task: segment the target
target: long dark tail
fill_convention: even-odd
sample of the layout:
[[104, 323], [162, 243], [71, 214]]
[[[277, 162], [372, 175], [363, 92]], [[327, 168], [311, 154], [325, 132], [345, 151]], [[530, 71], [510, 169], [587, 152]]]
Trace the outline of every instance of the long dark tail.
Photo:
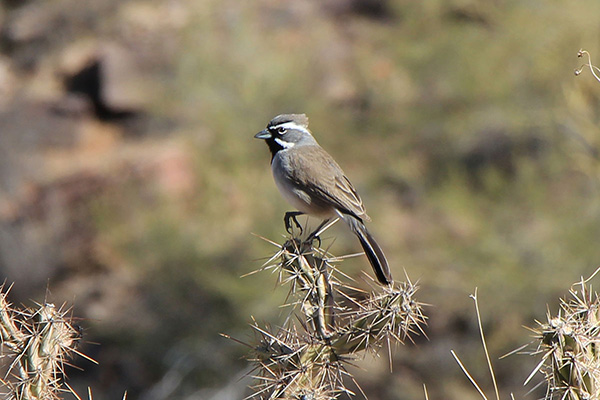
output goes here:
[[348, 215], [344, 215], [343, 218], [358, 238], [363, 249], [370, 263], [379, 282], [384, 285], [389, 285], [393, 281], [387, 260], [382, 250], [373, 237], [362, 222], [354, 217]]

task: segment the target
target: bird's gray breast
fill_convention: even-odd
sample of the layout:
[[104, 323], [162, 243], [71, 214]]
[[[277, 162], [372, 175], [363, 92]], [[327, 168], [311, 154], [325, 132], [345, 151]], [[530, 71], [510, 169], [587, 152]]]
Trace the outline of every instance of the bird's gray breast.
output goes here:
[[319, 216], [325, 218], [330, 217], [334, 210], [330, 207], [325, 206], [317, 199], [313, 199], [309, 194], [309, 189], [303, 183], [298, 180], [299, 174], [293, 169], [298, 167], [298, 162], [292, 162], [292, 157], [294, 157], [294, 149], [286, 149], [278, 152], [274, 157], [272, 163], [272, 172], [277, 187], [284, 198], [294, 207], [298, 210], [311, 215]]

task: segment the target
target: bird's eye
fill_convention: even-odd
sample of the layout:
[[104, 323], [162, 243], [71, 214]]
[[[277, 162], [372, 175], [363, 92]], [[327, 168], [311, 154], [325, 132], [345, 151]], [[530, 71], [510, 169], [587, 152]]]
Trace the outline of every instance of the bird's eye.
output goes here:
[[286, 128], [282, 127], [279, 127], [277, 130], [278, 134], [281, 135], [282, 135], [287, 131]]

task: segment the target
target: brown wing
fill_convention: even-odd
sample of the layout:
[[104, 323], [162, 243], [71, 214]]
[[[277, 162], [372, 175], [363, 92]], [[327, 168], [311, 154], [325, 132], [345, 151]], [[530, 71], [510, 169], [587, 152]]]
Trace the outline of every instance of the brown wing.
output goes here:
[[363, 203], [355, 188], [346, 176], [341, 168], [329, 154], [319, 146], [302, 146], [300, 149], [290, 149], [296, 151], [302, 151], [304, 157], [291, 157], [294, 161], [291, 166], [295, 183], [300, 186], [302, 190], [306, 192], [317, 202], [334, 205], [340, 212], [354, 216], [360, 219], [366, 220], [370, 219], [366, 213]]

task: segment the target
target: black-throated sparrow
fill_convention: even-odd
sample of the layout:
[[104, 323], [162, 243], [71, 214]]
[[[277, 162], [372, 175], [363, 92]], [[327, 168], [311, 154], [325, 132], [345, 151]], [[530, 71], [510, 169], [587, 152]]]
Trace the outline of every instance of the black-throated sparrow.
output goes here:
[[283, 114], [275, 117], [268, 124], [266, 129], [256, 134], [255, 138], [265, 140], [272, 154], [271, 162], [272, 172], [277, 186], [282, 195], [299, 211], [286, 213], [285, 220], [286, 229], [290, 232], [290, 218], [301, 228], [295, 216], [305, 214], [318, 217], [324, 220], [315, 233], [332, 218], [338, 217], [345, 221], [358, 238], [373, 268], [379, 282], [386, 285], [392, 283], [392, 278], [385, 255], [373, 237], [365, 227], [363, 220], [370, 220], [359, 196], [355, 189], [335, 160], [318, 144], [308, 129], [308, 117], [304, 114]]

